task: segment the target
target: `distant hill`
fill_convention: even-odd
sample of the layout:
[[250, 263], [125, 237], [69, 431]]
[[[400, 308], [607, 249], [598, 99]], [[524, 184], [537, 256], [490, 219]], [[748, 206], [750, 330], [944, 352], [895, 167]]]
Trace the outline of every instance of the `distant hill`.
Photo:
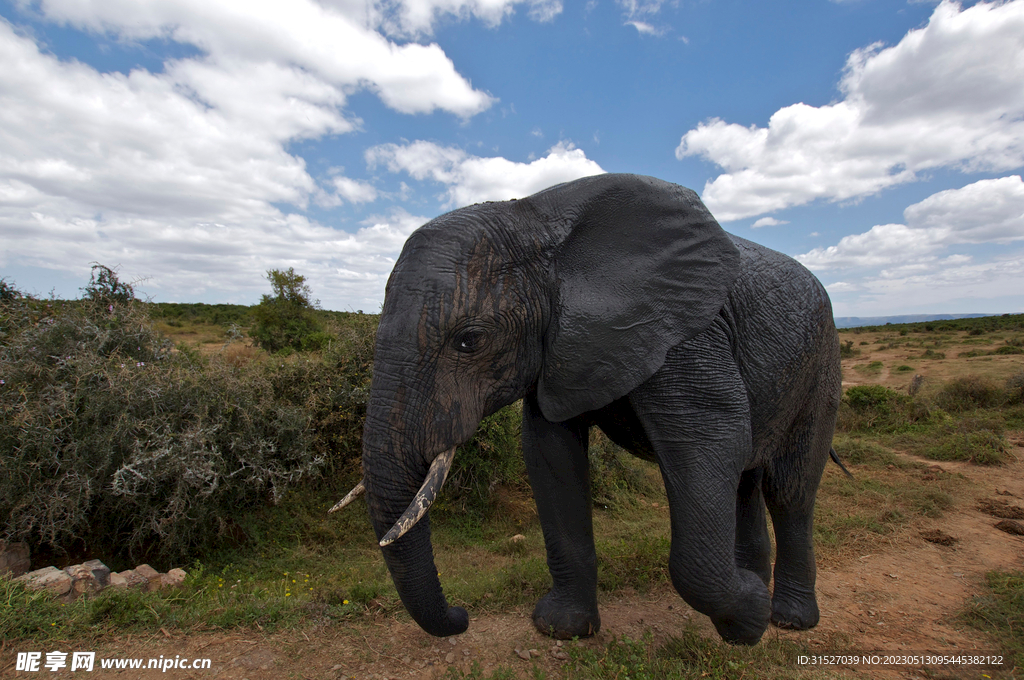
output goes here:
[[837, 328], [845, 328], [867, 326], [876, 326], [888, 324], [896, 324], [943, 320], [947, 320], [995, 316], [995, 314], [912, 314], [904, 315], [873, 317], [835, 317], [835, 324]]

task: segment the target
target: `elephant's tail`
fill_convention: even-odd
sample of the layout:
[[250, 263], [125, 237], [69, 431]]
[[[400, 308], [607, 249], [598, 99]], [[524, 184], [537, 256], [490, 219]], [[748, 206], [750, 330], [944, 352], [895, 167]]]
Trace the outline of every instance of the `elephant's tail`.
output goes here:
[[853, 477], [852, 473], [847, 469], [839, 457], [837, 453], [834, 448], [830, 448], [830, 456], [833, 461], [841, 468], [846, 475], [852, 479]]

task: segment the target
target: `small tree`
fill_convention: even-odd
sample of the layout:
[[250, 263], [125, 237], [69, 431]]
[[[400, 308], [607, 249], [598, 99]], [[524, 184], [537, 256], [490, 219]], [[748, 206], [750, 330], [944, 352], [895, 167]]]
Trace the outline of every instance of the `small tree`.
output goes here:
[[277, 352], [288, 349], [299, 350], [319, 350], [332, 338], [324, 330], [316, 314], [320, 302], [311, 299], [312, 294], [304, 276], [295, 273], [293, 267], [285, 271], [273, 269], [267, 271], [267, 277], [271, 284], [273, 295], [263, 295], [260, 304], [252, 311], [255, 320], [250, 335], [258, 346], [270, 352]]

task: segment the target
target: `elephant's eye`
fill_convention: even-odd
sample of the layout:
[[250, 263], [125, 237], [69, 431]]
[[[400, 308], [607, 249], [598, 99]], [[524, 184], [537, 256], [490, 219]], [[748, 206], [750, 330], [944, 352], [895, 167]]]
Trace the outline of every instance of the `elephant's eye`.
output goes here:
[[454, 348], [458, 351], [464, 353], [471, 353], [478, 350], [485, 344], [486, 336], [484, 332], [475, 328], [469, 328], [461, 331], [454, 336]]

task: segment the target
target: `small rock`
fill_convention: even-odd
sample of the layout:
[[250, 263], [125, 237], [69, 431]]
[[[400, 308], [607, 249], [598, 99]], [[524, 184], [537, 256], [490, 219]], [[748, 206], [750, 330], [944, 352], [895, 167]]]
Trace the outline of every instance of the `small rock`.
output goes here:
[[27, 544], [22, 542], [8, 543], [4, 540], [0, 540], [0, 576], [7, 574], [14, 578], [19, 577], [27, 573], [30, 567], [30, 552]]
[[[72, 585], [67, 594], [69, 599], [73, 600], [84, 594], [95, 594], [100, 592], [104, 586], [100, 584], [93, 574], [93, 571], [83, 564], [69, 566], [64, 570], [71, 579]], [[109, 571], [107, 571], [105, 580], [109, 583]]]
[[103, 588], [107, 587], [109, 584], [110, 569], [103, 563], [100, 560], [94, 559], [83, 563], [82, 566], [90, 570], [93, 574], [95, 581]]
[[72, 578], [64, 571], [52, 566], [26, 573], [15, 580], [24, 582], [29, 589], [38, 590], [47, 589], [57, 595], [66, 595], [72, 588]]
[[552, 657], [559, 660], [568, 660], [568, 654], [557, 647], [552, 649], [551, 654]]
[[161, 586], [166, 587], [177, 587], [181, 585], [185, 578], [185, 572], [180, 569], [171, 569], [165, 574], [160, 574], [161, 582]]
[[455, 658], [455, 656], [454, 652], [450, 652], [446, 655], [445, 659], [446, 663], [450, 664], [454, 662]]
[[127, 588], [128, 583], [126, 578], [120, 574], [116, 572], [112, 572], [110, 575], [110, 581], [109, 585], [114, 588], [123, 589]]
[[136, 567], [134, 571], [136, 574], [146, 579], [147, 583], [146, 587], [144, 588], [147, 592], [159, 589], [162, 583], [161, 578], [161, 574], [147, 564], [143, 564]]
[[146, 590], [149, 582], [146, 578], [139, 574], [134, 570], [127, 570], [119, 573], [120, 578], [125, 579], [127, 588], [136, 588], [142, 590]]
[[920, 532], [920, 536], [925, 540], [932, 543], [944, 546], [951, 546], [958, 542], [958, 539], [946, 533], [939, 529], [935, 529], [931, 530]]
[[1011, 535], [1024, 536], [1024, 525], [1020, 522], [1010, 519], [1008, 519], [999, 521], [994, 527]]
[[526, 540], [525, 536], [521, 534], [517, 534], [512, 536], [509, 540], [510, 543], [518, 543], [522, 542]]
[[515, 651], [518, 656], [524, 660], [530, 661], [531, 656], [530, 651], [517, 648]]

